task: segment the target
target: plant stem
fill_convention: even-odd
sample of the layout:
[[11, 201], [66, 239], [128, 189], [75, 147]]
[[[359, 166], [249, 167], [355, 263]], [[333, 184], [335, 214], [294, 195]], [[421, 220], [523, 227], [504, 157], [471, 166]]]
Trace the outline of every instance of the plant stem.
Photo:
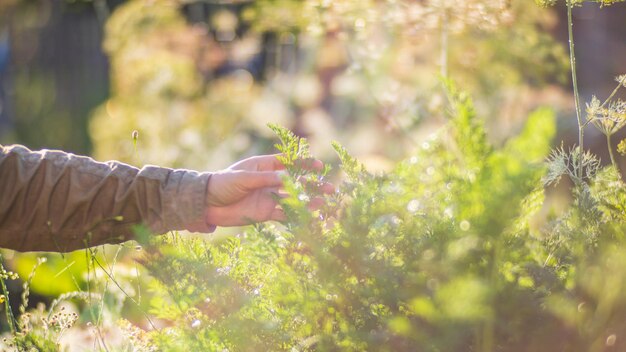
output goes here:
[[[4, 303], [7, 322], [9, 326], [11, 333], [14, 334], [16, 333], [16, 320], [11, 308], [9, 300], [9, 293], [4, 279], [0, 277], [0, 286], [3, 294], [5, 298]], [[0, 253], [0, 269], [4, 269], [2, 256]]]
[[611, 94], [604, 102], [600, 107], [601, 108], [603, 108], [615, 95], [620, 89], [621, 88], [621, 84], [618, 84], [618, 85], [613, 91]]
[[[576, 69], [576, 62], [574, 48], [573, 26], [572, 13], [573, 4], [572, 0], [568, 0], [567, 3], [568, 30], [569, 44], [569, 49], [573, 88], [574, 94], [576, 114], [577, 118], [579, 133], [579, 145], [581, 156], [584, 151], [584, 126], [582, 120], [582, 113], [580, 103], [580, 97], [578, 89]], [[581, 177], [582, 175], [582, 164], [580, 164], [578, 172]]]
[[615, 159], [611, 144], [611, 135], [609, 134], [606, 135], [607, 139], [607, 145], [609, 152], [610, 157], [612, 165], [616, 168], [617, 168], [617, 164]]

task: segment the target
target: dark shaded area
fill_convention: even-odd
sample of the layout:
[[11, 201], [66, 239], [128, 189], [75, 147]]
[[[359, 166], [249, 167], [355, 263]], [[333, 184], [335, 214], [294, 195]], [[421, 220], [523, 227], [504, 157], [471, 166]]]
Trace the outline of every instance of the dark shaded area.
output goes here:
[[[626, 3], [619, 3], [612, 6], [601, 7], [594, 3], [586, 3], [581, 7], [577, 7], [573, 11], [575, 50], [577, 60], [578, 82], [582, 105], [590, 101], [594, 94], [601, 100], [606, 99], [617, 85], [614, 79], [617, 75], [626, 74]], [[610, 163], [605, 137], [591, 125], [585, 129], [585, 149], [589, 149], [600, 157], [604, 163]], [[555, 34], [564, 46], [568, 46], [567, 23], [567, 12], [565, 6], [562, 4], [556, 8], [559, 15], [559, 25]], [[577, 144], [577, 128], [575, 118], [573, 114], [568, 120], [562, 122], [564, 144], [569, 145]], [[622, 129], [612, 137], [614, 149], [618, 143], [626, 137], [626, 131]], [[618, 163], [624, 164], [623, 158], [618, 157]], [[565, 89], [572, 91], [571, 82]], [[572, 113], [574, 104], [572, 97]]]
[[[59, 1], [50, 1], [36, 7], [32, 7], [22, 13], [18, 11], [10, 17], [5, 29], [7, 33], [6, 50], [9, 60], [0, 79], [3, 87], [3, 108], [0, 117], [0, 142], [18, 142], [33, 148], [57, 148], [79, 153], [89, 153], [91, 146], [86, 130], [88, 117], [92, 109], [106, 99], [109, 89], [107, 60], [101, 49], [103, 30], [101, 20], [91, 4], [68, 5]], [[27, 21], [42, 20], [37, 26], [29, 26]]]

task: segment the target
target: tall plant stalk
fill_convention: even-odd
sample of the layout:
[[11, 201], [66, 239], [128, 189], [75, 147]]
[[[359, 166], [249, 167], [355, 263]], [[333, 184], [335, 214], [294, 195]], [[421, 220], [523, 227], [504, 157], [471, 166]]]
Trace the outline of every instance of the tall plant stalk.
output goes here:
[[610, 157], [612, 165], [617, 169], [618, 167], [617, 163], [614, 156], [613, 150], [611, 144], [611, 134], [607, 134], [606, 137], [607, 141], [607, 145], [609, 152]]
[[[574, 0], [567, 0], [568, 33], [569, 45], [569, 52], [571, 69], [573, 90], [574, 91], [575, 107], [578, 126], [578, 130], [579, 150], [581, 154], [584, 153], [584, 124], [582, 120], [582, 111], [580, 101], [580, 97], [578, 89], [576, 63], [574, 44], [572, 11], [574, 4]], [[580, 164], [578, 170], [579, 176], [582, 177], [582, 164]]]

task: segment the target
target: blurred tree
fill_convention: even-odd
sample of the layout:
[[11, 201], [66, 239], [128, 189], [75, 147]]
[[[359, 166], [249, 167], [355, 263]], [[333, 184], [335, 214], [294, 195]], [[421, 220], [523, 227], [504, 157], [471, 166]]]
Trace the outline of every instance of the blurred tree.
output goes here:
[[[323, 157], [330, 155], [329, 142], [343, 129], [354, 129], [344, 142], [359, 155], [369, 155], [365, 161], [404, 157], [405, 150], [417, 147], [424, 133], [423, 117], [438, 115], [443, 95], [436, 72], [457, 77], [484, 102], [479, 108], [495, 117], [504, 109], [510, 122], [494, 122], [501, 139], [520, 124], [528, 109], [538, 104], [531, 97], [524, 100], [519, 97], [564, 78], [565, 53], [544, 31], [555, 23], [549, 12], [543, 12], [526, 2], [467, 2], [461, 6], [446, 2], [302, 1], [246, 1], [217, 4], [161, 2], [158, 11], [152, 2], [137, 0], [126, 4], [113, 14], [107, 26], [106, 48], [112, 62], [112, 97], [96, 114], [90, 129], [97, 157], [204, 168], [228, 163], [216, 155], [232, 158], [240, 153], [267, 149], [265, 123], [276, 122], [289, 125], [299, 134], [308, 136], [315, 152]], [[140, 133], [138, 161], [129, 136], [134, 129]], [[195, 23], [206, 22], [207, 32], [184, 21], [183, 12]]]
[[92, 5], [59, 1], [40, 0], [36, 1], [15, 1], [9, 4], [3, 2], [4, 12], [0, 17], [0, 21], [7, 29], [11, 55], [4, 78], [7, 89], [5, 100], [5, 120], [11, 120], [12, 134], [3, 136], [3, 142], [20, 142], [32, 148], [59, 148], [84, 154], [90, 152], [91, 144], [86, 131], [87, 117], [94, 106], [104, 100], [108, 91], [107, 62], [100, 48], [101, 36], [101, 26]]

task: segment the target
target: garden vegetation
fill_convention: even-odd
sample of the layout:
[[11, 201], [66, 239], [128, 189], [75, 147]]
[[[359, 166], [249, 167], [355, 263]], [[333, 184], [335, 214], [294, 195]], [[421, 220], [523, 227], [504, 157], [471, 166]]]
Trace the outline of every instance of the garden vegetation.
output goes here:
[[[268, 125], [288, 172], [284, 179], [287, 197], [280, 201], [288, 217], [284, 224], [266, 223], [244, 228], [235, 235], [198, 239], [173, 232], [157, 237], [138, 227], [137, 242], [119, 247], [85, 249], [82, 290], [63, 294], [49, 306], [27, 311], [28, 285], [48, 263], [37, 261], [25, 283], [26, 288], [19, 314], [12, 311], [5, 282], [16, 278], [14, 272], [2, 271], [4, 309], [12, 332], [6, 346], [21, 351], [59, 351], [62, 337], [75, 324], [84, 324], [95, 337], [94, 350], [155, 351], [617, 351], [626, 350], [626, 188], [610, 137], [626, 125], [626, 103], [619, 98], [626, 87], [626, 74], [615, 78], [616, 88], [607, 99], [594, 98], [583, 107], [577, 89], [572, 12], [582, 1], [564, 1], [569, 21], [569, 50], [579, 138], [577, 145], [569, 147], [554, 140], [557, 132], [555, 112], [547, 107], [530, 111], [520, 132], [501, 143], [491, 141], [479, 110], [493, 114], [495, 108], [477, 109], [467, 90], [488, 102], [497, 100], [493, 80], [481, 81], [482, 72], [464, 81], [463, 70], [457, 69], [454, 39], [475, 24], [472, 10], [491, 20], [481, 31], [491, 32], [516, 18], [518, 7], [531, 8], [513, 1], [511, 13], [504, 2], [467, 1], [463, 6], [444, 1], [426, 1], [421, 24], [435, 31], [441, 47], [433, 66], [438, 69], [438, 82], [427, 91], [444, 99], [432, 109], [442, 122], [430, 138], [423, 140], [387, 172], [372, 171], [339, 142], [331, 142], [341, 166], [312, 173], [294, 161], [311, 156], [310, 142], [278, 124]], [[208, 93], [183, 59], [163, 54], [157, 61], [131, 63], [145, 66], [126, 82], [137, 83], [142, 75], [167, 63], [188, 81], [170, 80], [158, 89], [131, 96], [135, 87], [118, 85], [106, 105], [97, 111], [93, 124], [98, 153], [118, 145], [129, 159], [137, 157], [146, 136], [150, 159], [159, 152], [158, 137], [150, 136], [154, 121], [192, 112], [191, 119], [205, 119], [199, 111], [212, 104], [229, 105], [219, 113], [231, 111], [241, 96], [218, 98]], [[310, 2], [259, 2], [248, 15], [256, 26], [303, 29], [312, 26]], [[612, 162], [605, 166], [583, 146], [584, 130], [593, 126], [605, 135]], [[310, 211], [306, 204], [317, 195], [312, 185], [340, 173], [343, 180], [319, 211]], [[105, 45], [111, 55], [114, 78], [122, 60], [137, 60], [129, 55], [133, 38], [112, 35]], [[547, 195], [558, 182], [566, 182], [572, 199], [564, 210], [554, 211], [546, 203]], [[384, 80], [374, 66], [391, 64], [376, 57], [364, 57], [363, 83]], [[104, 129], [106, 110], [135, 112], [127, 121], [117, 120]], [[496, 47], [517, 34], [513, 31], [487, 36], [485, 47]], [[530, 75], [560, 77], [559, 65], [536, 67]], [[141, 130], [133, 136], [134, 146], [114, 139], [120, 128]], [[275, 22], [265, 11], [279, 7], [283, 12], [303, 11]], [[110, 320], [125, 337], [116, 344], [106, 338]], [[566, 56], [558, 49], [545, 49], [542, 58], [558, 62]], [[183, 28], [178, 19], [168, 22], [169, 10], [158, 9], [153, 18]], [[238, 114], [218, 133], [237, 131], [236, 119], [247, 119]], [[79, 301], [80, 315], [63, 307], [63, 301]], [[500, 68], [519, 86], [518, 73], [503, 64]], [[65, 270], [72, 271], [72, 256], [57, 259]], [[136, 259], [130, 266], [115, 264], [126, 254]], [[410, 39], [410, 34], [386, 28], [401, 41]], [[186, 160], [173, 152], [165, 157], [174, 164]], [[319, 5], [322, 22], [325, 8], [332, 16], [333, 5]], [[230, 89], [226, 79], [208, 89]], [[165, 96], [178, 102], [161, 111]], [[538, 39], [529, 46], [550, 48], [546, 41]], [[394, 128], [412, 130], [412, 123], [399, 122]], [[558, 1], [537, 1], [542, 6], [554, 6]], [[159, 109], [149, 121], [140, 116]], [[605, 7], [620, 1], [594, 1]], [[255, 95], [257, 87], [245, 86], [245, 91]], [[626, 152], [626, 142], [619, 143], [618, 152]], [[136, 1], [119, 13], [129, 14]], [[167, 128], [154, 133], [180, 133]], [[414, 105], [423, 99], [409, 94]], [[124, 19], [112, 16], [110, 26]], [[399, 86], [411, 86], [411, 76]], [[129, 120], [145, 125], [128, 127]], [[536, 21], [525, 26], [537, 28]]]

